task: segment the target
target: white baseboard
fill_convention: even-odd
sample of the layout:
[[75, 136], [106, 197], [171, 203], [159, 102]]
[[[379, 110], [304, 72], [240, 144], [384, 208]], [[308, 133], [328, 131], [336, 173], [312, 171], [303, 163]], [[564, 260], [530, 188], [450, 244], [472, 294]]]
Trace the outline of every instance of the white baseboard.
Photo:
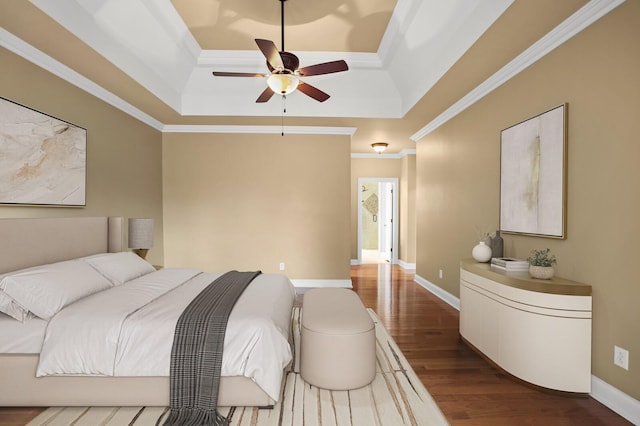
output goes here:
[[416, 270], [416, 264], [414, 263], [408, 263], [402, 260], [399, 260], [398, 263], [404, 270]]
[[637, 400], [595, 376], [591, 376], [591, 397], [592, 397], [606, 406], [635, 425], [640, 425], [640, 401]]
[[335, 280], [313, 279], [291, 279], [291, 281], [295, 287], [310, 288], [321, 287], [344, 288], [353, 288], [351, 279], [345, 280]]
[[420, 276], [416, 274], [414, 280], [420, 285], [453, 307], [457, 310], [460, 310], [460, 300], [455, 296], [451, 294]]
[[[402, 260], [398, 260], [397, 263], [399, 266], [405, 270], [415, 270], [416, 268], [416, 264], [414, 263], [408, 263]], [[350, 259], [350, 265], [353, 266], [361, 265], [363, 263], [358, 259]]]

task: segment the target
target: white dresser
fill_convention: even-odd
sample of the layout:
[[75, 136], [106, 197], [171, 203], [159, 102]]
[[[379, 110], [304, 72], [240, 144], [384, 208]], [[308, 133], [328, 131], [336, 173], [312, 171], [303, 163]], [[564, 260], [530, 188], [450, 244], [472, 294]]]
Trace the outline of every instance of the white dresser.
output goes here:
[[539, 280], [530, 278], [528, 272], [504, 272], [490, 268], [489, 264], [476, 262], [471, 259], [461, 261], [460, 276], [460, 333], [465, 342], [484, 355], [505, 371], [522, 380], [547, 389], [576, 393], [589, 393], [591, 380], [591, 329], [592, 307], [591, 286], [555, 277], [551, 280]]

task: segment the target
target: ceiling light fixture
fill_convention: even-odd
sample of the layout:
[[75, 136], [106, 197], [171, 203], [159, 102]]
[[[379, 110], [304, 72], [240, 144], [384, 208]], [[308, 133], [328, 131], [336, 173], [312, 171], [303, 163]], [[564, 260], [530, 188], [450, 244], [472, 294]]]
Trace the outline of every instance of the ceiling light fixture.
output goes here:
[[277, 94], [286, 95], [291, 93], [296, 90], [299, 83], [298, 79], [294, 74], [281, 73], [277, 74], [273, 74], [268, 77], [267, 82], [268, 85], [273, 92]]
[[[298, 56], [285, 50], [285, 41], [284, 32], [285, 28], [284, 13], [284, 4], [286, 0], [278, 0], [281, 4], [281, 51], [271, 40], [255, 39], [256, 44], [266, 60], [266, 64], [270, 74], [267, 80], [268, 85], [255, 101], [259, 103], [268, 102], [274, 94], [287, 95], [297, 90], [319, 102], [323, 102], [330, 98], [329, 94], [299, 79], [308, 77], [342, 72], [350, 69], [344, 60], [338, 60], [316, 64], [300, 68]], [[240, 72], [227, 72], [213, 71], [213, 76], [230, 77], [265, 77], [265, 74]]]
[[380, 142], [376, 142], [378, 143], [374, 143], [371, 145], [374, 150], [375, 151], [380, 154], [381, 153], [385, 151], [388, 146], [388, 143]]

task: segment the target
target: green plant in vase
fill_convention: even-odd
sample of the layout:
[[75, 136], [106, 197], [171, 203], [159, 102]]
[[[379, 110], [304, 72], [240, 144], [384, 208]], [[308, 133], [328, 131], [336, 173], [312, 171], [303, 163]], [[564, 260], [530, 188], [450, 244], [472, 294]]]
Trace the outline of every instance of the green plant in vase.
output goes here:
[[555, 271], [553, 265], [557, 264], [556, 256], [550, 253], [550, 248], [539, 250], [535, 249], [531, 251], [531, 255], [526, 259], [529, 263], [529, 273], [533, 278], [542, 279], [551, 279], [553, 276]]

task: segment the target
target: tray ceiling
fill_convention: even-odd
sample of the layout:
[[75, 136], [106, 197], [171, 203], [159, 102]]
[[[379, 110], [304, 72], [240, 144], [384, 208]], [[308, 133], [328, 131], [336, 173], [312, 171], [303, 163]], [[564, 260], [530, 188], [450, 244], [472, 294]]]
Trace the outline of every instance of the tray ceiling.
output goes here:
[[[254, 101], [266, 86], [266, 78], [212, 77], [212, 70], [257, 73], [268, 73], [263, 57], [255, 45], [254, 38], [272, 39], [280, 49], [280, 2], [276, 0], [188, 0], [160, 1], [138, 0], [72, 0], [61, 2], [31, 0], [36, 6], [179, 114], [193, 116], [280, 116], [283, 107], [277, 96], [264, 105]], [[296, 91], [287, 97], [287, 115], [303, 117], [368, 117], [401, 118], [438, 80], [504, 11], [513, 0], [422, 0], [332, 0], [320, 2], [309, 0], [287, 0], [285, 4], [285, 47], [300, 57], [301, 66], [345, 58], [350, 68], [349, 72], [304, 78], [309, 83], [332, 95], [328, 101], [321, 104]]]

